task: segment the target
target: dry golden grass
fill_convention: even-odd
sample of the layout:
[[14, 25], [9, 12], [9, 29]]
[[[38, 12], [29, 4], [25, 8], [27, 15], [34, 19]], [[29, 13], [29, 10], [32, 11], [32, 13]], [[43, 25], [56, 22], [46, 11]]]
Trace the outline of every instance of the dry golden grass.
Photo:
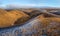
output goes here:
[[34, 10], [28, 9], [24, 10], [22, 10], [28, 13], [30, 13]]
[[60, 23], [60, 18], [56, 17], [44, 17], [44, 15], [41, 15], [37, 18], [41, 20], [39, 21], [44, 25], [42, 26], [47, 26], [52, 22]]
[[3, 9], [0, 9], [0, 14], [5, 14], [7, 11]]
[[[26, 14], [21, 11], [15, 10], [13, 10], [9, 12], [2, 11], [4, 12], [0, 12], [1, 13], [0, 16], [0, 28], [12, 26], [15, 24], [15, 21], [17, 26], [17, 21], [19, 18], [19, 24], [23, 23], [29, 19], [29, 15]], [[3, 15], [3, 13], [4, 13], [4, 14]], [[26, 20], [23, 20], [24, 19]]]

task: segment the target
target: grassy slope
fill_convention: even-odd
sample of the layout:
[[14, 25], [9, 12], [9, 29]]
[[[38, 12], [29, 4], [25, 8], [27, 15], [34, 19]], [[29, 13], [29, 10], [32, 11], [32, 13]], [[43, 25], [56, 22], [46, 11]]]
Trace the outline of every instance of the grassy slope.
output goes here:
[[[24, 20], [24, 22], [28, 19], [27, 18], [29, 18], [29, 16], [21, 11], [15, 10], [13, 10], [9, 12], [6, 11], [6, 13], [4, 10], [0, 10], [0, 27], [4, 27], [13, 26], [15, 22], [18, 23], [16, 22], [19, 18], [20, 19], [20, 23], [23, 23]], [[23, 20], [25, 18], [27, 19]], [[22, 19], [21, 19], [21, 18], [22, 18]]]

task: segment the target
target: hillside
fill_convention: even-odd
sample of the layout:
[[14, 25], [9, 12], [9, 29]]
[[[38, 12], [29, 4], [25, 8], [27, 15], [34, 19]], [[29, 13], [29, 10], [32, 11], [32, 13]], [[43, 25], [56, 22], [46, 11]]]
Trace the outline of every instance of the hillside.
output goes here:
[[[26, 14], [21, 11], [15, 10], [13, 10], [9, 12], [6, 11], [6, 13], [4, 10], [0, 10], [1, 11], [3, 12], [0, 12], [0, 28], [5, 27], [13, 26], [14, 25], [21, 24], [28, 20], [30, 18], [29, 15]], [[19, 20], [18, 22], [16, 21]]]

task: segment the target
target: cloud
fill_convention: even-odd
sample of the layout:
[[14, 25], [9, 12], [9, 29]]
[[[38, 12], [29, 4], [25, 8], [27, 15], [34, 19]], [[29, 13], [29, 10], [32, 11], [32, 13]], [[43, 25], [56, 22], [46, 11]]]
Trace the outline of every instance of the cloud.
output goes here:
[[18, 6], [16, 7], [21, 6], [37, 6], [37, 4], [8, 4], [5, 6], [13, 6], [15, 7]]
[[23, 4], [19, 3], [9, 3], [11, 4], [7, 3], [9, 4], [2, 4], [1, 3], [0, 8], [16, 8], [25, 7], [23, 8], [27, 7], [25, 8], [30, 7], [45, 7], [43, 6], [52, 7], [59, 7], [57, 4], [56, 6], [44, 3], [35, 4], [35, 3], [30, 4], [32, 3], [28, 4], [30, 3], [25, 4], [21, 3]]
[[11, 4], [13, 3], [9, 4], [6, 4], [0, 5], [2, 8], [22, 8], [20, 7], [25, 8], [26, 8], [29, 7], [27, 8], [33, 7], [37, 7], [46, 6], [46, 5], [42, 3], [38, 4], [25, 4], [15, 3]]
[[18, 3], [14, 3], [12, 4], [7, 4], [7, 6], [44, 6], [46, 5], [41, 3], [39, 4], [22, 4]]

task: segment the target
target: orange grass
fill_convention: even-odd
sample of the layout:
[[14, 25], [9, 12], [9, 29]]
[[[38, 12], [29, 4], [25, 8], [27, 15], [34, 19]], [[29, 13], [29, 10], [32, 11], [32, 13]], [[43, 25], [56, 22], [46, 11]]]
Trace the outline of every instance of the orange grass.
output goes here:
[[[23, 21], [25, 22], [27, 19], [28, 17], [29, 19], [29, 16], [21, 11], [15, 10], [11, 10], [13, 11], [7, 12], [3, 11], [5, 12], [0, 12], [1, 13], [0, 16], [0, 27], [6, 27], [13, 26], [15, 22], [19, 19], [22, 21], [19, 22], [22, 23], [23, 23]], [[24, 19], [25, 19], [24, 21], [23, 19]], [[3, 15], [3, 13], [4, 13], [4, 14]], [[21, 19], [21, 18], [22, 18], [22, 19]]]

